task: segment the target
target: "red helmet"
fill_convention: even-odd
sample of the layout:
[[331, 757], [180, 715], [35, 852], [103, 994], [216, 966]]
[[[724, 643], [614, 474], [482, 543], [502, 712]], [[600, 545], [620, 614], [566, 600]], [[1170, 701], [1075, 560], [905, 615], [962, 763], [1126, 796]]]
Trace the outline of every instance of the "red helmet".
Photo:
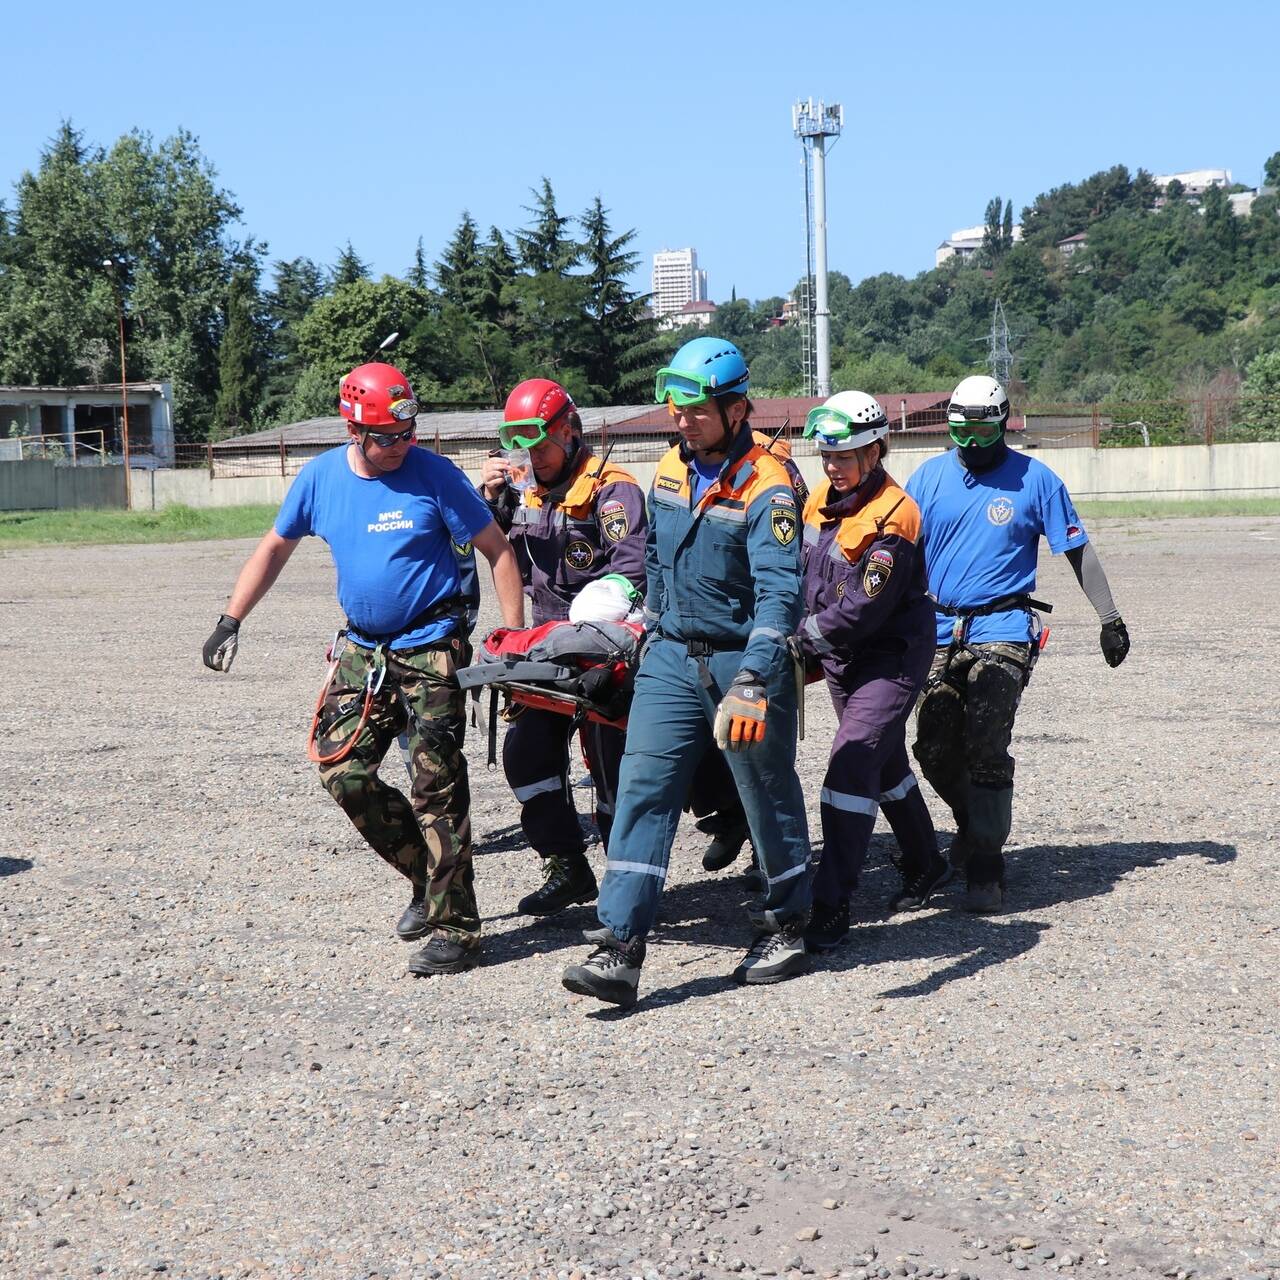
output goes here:
[[340, 413], [343, 418], [366, 428], [393, 426], [415, 418], [419, 409], [406, 375], [396, 367], [383, 363], [366, 363], [353, 370], [340, 381]]
[[504, 408], [504, 420], [499, 429], [500, 440], [505, 448], [534, 446], [546, 438], [547, 429], [577, 408], [568, 392], [557, 382], [543, 378], [532, 378], [519, 383], [509, 395]]

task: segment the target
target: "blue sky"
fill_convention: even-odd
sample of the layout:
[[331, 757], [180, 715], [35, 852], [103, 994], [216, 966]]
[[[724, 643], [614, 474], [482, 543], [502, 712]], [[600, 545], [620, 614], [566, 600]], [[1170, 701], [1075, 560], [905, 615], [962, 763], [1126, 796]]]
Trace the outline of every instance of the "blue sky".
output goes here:
[[446, 4], [223, 3], [198, 7], [150, 0], [107, 6], [71, 3], [21, 6], [7, 14], [0, 185], [4, 197], [66, 116], [93, 142], [107, 143], [134, 126], [162, 137], [182, 126], [193, 131], [244, 210], [244, 228], [268, 242], [272, 258], [305, 254], [328, 263], [348, 238], [377, 271], [403, 272], [420, 234], [433, 260], [467, 208], [482, 227], [521, 225], [529, 188], [548, 176], [563, 211], [580, 212], [599, 192], [619, 228], [635, 227], [646, 288], [649, 253], [664, 247], [696, 246], [714, 299], [786, 293], [802, 271], [804, 254], [800, 145], [791, 135], [790, 104], [810, 95], [844, 103], [847, 126], [828, 163], [831, 266], [857, 279], [886, 269], [910, 275], [932, 265], [934, 247], [954, 228], [980, 221], [988, 198], [999, 193], [1020, 208], [1039, 192], [1118, 162], [1155, 171], [1227, 166], [1239, 182], [1258, 183], [1264, 158], [1280, 148], [1274, 77], [1280, 10], [1274, 3], [1076, 3], [1068, 6], [895, 3], [670, 3]]

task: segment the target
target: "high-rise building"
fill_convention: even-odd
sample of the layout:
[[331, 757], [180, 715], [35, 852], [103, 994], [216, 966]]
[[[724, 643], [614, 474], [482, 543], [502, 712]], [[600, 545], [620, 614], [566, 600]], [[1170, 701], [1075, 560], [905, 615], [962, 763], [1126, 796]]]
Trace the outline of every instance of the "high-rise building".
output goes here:
[[692, 247], [678, 250], [663, 250], [653, 255], [651, 310], [655, 316], [662, 317], [679, 311], [691, 302], [707, 301], [707, 273], [698, 269], [696, 251]]

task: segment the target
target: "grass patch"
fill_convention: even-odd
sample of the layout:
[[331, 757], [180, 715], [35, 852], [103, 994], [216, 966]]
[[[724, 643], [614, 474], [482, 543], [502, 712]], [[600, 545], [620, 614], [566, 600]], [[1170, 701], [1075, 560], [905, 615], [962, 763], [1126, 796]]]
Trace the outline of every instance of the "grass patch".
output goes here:
[[248, 505], [198, 509], [182, 504], [174, 504], [157, 511], [126, 511], [109, 509], [0, 512], [0, 549], [50, 545], [156, 543], [260, 537], [270, 527], [278, 508], [274, 505]]
[[1104, 501], [1082, 500], [1076, 504], [1083, 517], [1145, 518], [1244, 516], [1280, 516], [1280, 498], [1221, 498], [1217, 499]]

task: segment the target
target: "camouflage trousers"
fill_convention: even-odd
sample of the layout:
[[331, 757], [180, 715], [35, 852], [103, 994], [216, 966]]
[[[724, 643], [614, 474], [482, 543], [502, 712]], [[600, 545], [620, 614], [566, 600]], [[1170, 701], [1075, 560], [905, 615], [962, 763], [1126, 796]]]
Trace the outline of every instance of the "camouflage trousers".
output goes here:
[[[385, 678], [352, 751], [343, 760], [320, 767], [321, 781], [374, 851], [413, 882], [415, 895], [424, 894], [429, 918], [436, 932], [479, 943], [480, 923], [474, 890], [467, 763], [460, 749], [464, 724], [464, 696], [454, 680], [454, 670], [470, 660], [470, 645], [455, 637], [446, 647], [387, 652]], [[349, 644], [342, 653], [321, 710], [319, 746], [322, 757], [332, 754], [357, 730], [363, 705], [365, 680], [375, 652]], [[384, 755], [403, 731], [408, 739], [410, 797], [378, 776]]]
[[912, 749], [926, 779], [950, 808], [963, 829], [970, 785], [994, 791], [1012, 787], [1016, 763], [1009, 752], [1015, 718], [1034, 651], [1030, 643], [978, 643], [965, 648], [938, 647], [917, 708], [917, 735]]

